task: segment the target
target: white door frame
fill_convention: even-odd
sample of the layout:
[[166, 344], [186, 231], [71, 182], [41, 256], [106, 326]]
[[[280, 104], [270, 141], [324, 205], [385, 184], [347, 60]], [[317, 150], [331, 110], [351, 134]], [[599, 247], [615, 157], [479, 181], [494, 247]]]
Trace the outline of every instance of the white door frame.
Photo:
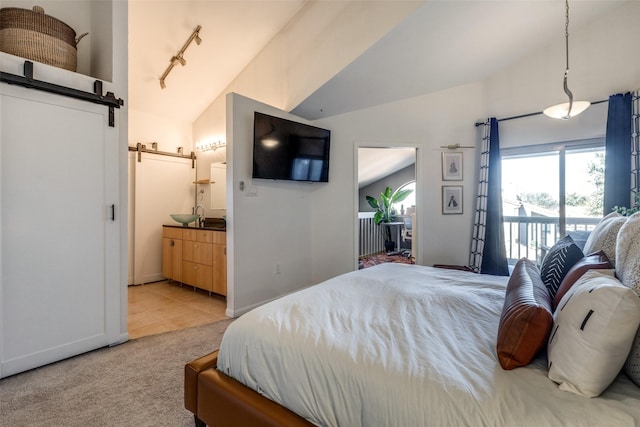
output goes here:
[[415, 143], [394, 143], [388, 142], [382, 143], [362, 142], [354, 141], [354, 186], [353, 202], [354, 234], [354, 258], [355, 262], [354, 269], [358, 270], [359, 246], [358, 248], [359, 236], [359, 221], [358, 217], [359, 209], [358, 165], [358, 152], [360, 148], [374, 148], [405, 149], [410, 148], [415, 149], [416, 210], [416, 219], [412, 229], [413, 236], [412, 245], [415, 245], [415, 264], [422, 264], [422, 252], [421, 243], [422, 239], [420, 226], [424, 213], [422, 192], [423, 190], [423, 163], [421, 153], [425, 150], [421, 150], [422, 145]]

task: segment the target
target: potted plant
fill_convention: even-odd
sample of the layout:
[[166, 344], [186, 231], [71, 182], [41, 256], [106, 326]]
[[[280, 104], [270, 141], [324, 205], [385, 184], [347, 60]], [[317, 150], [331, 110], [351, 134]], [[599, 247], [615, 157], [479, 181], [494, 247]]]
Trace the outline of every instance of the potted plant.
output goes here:
[[630, 216], [639, 211], [640, 211], [640, 193], [636, 193], [635, 196], [635, 201], [633, 206], [629, 208], [626, 207], [614, 206], [612, 210], [613, 212], [617, 212], [623, 216]]
[[[373, 219], [376, 224], [387, 223], [395, 221], [397, 213], [394, 207], [394, 204], [404, 201], [413, 190], [409, 189], [398, 189], [392, 192], [391, 188], [387, 186], [384, 192], [380, 193], [380, 200], [377, 199], [371, 196], [366, 196], [366, 199], [369, 204], [375, 211]], [[390, 226], [383, 226], [382, 229], [385, 241], [385, 248], [387, 252], [392, 251], [395, 247], [395, 242], [392, 240]]]

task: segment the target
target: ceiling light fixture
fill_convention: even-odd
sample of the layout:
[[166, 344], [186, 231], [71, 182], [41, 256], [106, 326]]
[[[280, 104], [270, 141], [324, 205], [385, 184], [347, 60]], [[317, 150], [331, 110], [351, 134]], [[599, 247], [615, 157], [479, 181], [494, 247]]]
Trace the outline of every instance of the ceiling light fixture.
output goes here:
[[586, 101], [573, 101], [573, 94], [568, 88], [569, 58], [569, 7], [568, 0], [565, 0], [565, 17], [565, 40], [566, 66], [563, 81], [563, 88], [569, 99], [568, 103], [559, 104], [547, 108], [542, 112], [548, 117], [566, 120], [579, 114], [586, 110], [590, 106], [590, 102]]
[[186, 61], [183, 56], [190, 43], [195, 40], [197, 45], [201, 44], [202, 40], [199, 35], [199, 31], [203, 28], [199, 25], [198, 25], [177, 54], [170, 59], [170, 63], [168, 67], [160, 78], [160, 85], [161, 89], [167, 88], [166, 87], [165, 79], [171, 71], [178, 63], [185, 67]]

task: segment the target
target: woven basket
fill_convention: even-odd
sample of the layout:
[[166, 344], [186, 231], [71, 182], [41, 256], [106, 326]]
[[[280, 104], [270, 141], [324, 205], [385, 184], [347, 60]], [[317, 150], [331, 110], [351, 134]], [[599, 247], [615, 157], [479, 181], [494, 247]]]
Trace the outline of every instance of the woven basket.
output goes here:
[[0, 9], [0, 50], [14, 55], [72, 71], [77, 71], [77, 44], [87, 33], [76, 38], [76, 33], [72, 28], [63, 22], [44, 13], [44, 9], [35, 5], [32, 10], [9, 7]]

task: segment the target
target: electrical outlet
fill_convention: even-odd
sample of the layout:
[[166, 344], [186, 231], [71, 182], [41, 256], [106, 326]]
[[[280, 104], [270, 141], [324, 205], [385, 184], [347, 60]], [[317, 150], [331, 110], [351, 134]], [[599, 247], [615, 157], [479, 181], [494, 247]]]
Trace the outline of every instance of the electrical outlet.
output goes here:
[[275, 267], [275, 274], [281, 274], [281, 268], [279, 263], [277, 263]]

